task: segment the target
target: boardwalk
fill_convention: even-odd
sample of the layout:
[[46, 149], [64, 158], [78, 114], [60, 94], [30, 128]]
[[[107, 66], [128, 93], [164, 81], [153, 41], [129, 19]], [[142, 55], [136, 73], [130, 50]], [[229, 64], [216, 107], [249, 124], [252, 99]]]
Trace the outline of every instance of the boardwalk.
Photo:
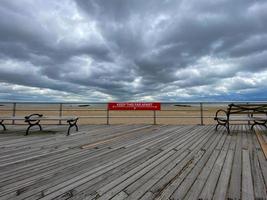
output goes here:
[[267, 199], [266, 191], [267, 175], [267, 162], [261, 149], [255, 134], [244, 125], [236, 125], [231, 127], [231, 134], [229, 135], [221, 129], [216, 133], [213, 126], [180, 126], [166, 125], [162, 126], [140, 125], [114, 125], [110, 126], [100, 125], [83, 126], [79, 132], [67, 137], [63, 133], [64, 127], [50, 127], [46, 130], [57, 130], [57, 135], [47, 131], [41, 134], [35, 133], [25, 137], [21, 131], [23, 127], [13, 127], [5, 134], [0, 133], [0, 199], [84, 199], [88, 200], [93, 199], [105, 200], [140, 199], [146, 200], [153, 199], [248, 199]]

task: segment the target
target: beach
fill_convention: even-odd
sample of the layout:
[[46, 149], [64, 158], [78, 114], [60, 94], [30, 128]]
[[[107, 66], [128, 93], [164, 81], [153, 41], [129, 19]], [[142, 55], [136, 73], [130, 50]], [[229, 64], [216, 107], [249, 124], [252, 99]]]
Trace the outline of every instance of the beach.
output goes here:
[[[75, 116], [79, 117], [79, 124], [152, 124], [174, 124], [180, 125], [205, 124], [215, 124], [214, 118], [215, 114], [218, 109], [226, 109], [227, 104], [203, 104], [202, 113], [203, 117], [201, 121], [201, 109], [200, 104], [162, 104], [161, 109], [156, 111], [150, 110], [146, 111], [140, 110], [129, 110], [125, 111], [111, 110], [107, 111], [107, 104], [88, 104], [84, 103], [70, 104], [59, 104], [53, 103], [53, 104], [23, 103], [16, 103], [15, 108], [15, 116], [24, 116], [36, 113], [42, 114], [45, 116]], [[5, 103], [0, 105], [0, 112], [1, 116], [12, 116], [14, 104]], [[43, 123], [53, 123], [57, 125], [58, 121], [53, 122], [49, 121]], [[21, 121], [17, 121], [16, 123], [21, 123]]]

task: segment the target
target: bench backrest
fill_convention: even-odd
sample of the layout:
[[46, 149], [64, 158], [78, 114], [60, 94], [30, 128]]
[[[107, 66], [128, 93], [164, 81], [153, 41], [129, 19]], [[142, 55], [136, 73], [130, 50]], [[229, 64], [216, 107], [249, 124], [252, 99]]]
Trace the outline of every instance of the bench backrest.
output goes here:
[[260, 114], [266, 114], [267, 116], [267, 104], [230, 104], [228, 105], [227, 114], [228, 116], [234, 114], [245, 114], [249, 115]]

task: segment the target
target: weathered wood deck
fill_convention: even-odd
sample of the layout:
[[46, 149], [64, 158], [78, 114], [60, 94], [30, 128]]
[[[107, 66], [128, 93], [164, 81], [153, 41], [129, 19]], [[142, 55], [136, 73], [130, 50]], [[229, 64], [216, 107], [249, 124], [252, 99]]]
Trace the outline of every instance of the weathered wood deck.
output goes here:
[[67, 137], [65, 133], [65, 128], [49, 126], [48, 130], [56, 130], [63, 134], [31, 134], [27, 137], [23, 136], [23, 127], [17, 126], [4, 134], [0, 133], [0, 199], [99, 199], [103, 200], [114, 199], [141, 199], [145, 200], [154, 199], [251, 199], [267, 199], [266, 189], [267, 179], [267, 163], [255, 134], [245, 125], [236, 125], [231, 127], [231, 132], [230, 136], [222, 129], [215, 133], [214, 126], [173, 126], [129, 125], [95, 126], [82, 126], [79, 132]]

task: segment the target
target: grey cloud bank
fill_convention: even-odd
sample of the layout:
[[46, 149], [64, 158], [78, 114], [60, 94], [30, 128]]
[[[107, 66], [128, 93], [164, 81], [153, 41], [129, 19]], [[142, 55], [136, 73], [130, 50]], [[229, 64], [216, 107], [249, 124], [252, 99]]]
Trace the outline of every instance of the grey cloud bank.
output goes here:
[[215, 1], [205, 0], [201, 1], [193, 0], [182, 1], [164, 0], [63, 0], [56, 1], [50, 0], [0, 0], [0, 100], [45, 101], [165, 101], [206, 100], [213, 101], [220, 100], [267, 100], [267, 2], [263, 0], [238, 0], [234, 1], [226, 0]]

